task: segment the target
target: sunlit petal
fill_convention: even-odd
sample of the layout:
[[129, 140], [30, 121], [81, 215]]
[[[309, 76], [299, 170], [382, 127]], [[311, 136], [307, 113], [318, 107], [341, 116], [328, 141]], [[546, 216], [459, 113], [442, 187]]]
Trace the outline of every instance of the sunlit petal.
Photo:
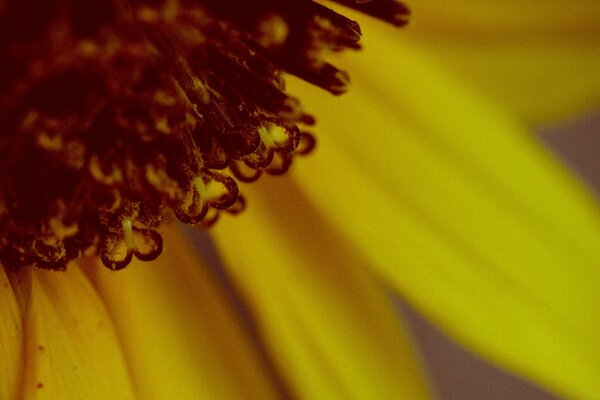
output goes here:
[[328, 219], [307, 204], [301, 192], [288, 180], [271, 180], [245, 188], [252, 200], [250, 208], [237, 218], [221, 221], [213, 230], [226, 265], [250, 305], [262, 335], [265, 339], [278, 366], [300, 399], [332, 399], [429, 398], [412, 344], [381, 286], [373, 280], [366, 267], [367, 262], [356, 254], [351, 243], [335, 240], [342, 237], [327, 229]]
[[0, 264], [0, 317], [0, 359], [0, 395], [0, 399], [8, 399], [15, 398], [21, 383], [21, 379], [23, 359], [22, 355], [23, 341], [22, 314], [17, 301], [15, 294], [3, 268]]
[[31, 399], [81, 399], [133, 399], [129, 377], [111, 321], [102, 303], [84, 275], [73, 265], [66, 274], [35, 269], [29, 277], [26, 271], [11, 277], [14, 287], [23, 301], [26, 309], [23, 331], [24, 377], [18, 398]]
[[303, 97], [317, 109], [330, 111], [320, 114], [320, 149], [294, 173], [301, 187], [336, 229], [322, 246], [330, 249], [347, 242], [357, 258], [364, 259], [417, 308], [455, 338], [481, 354], [560, 393], [586, 399], [600, 393], [600, 318], [600, 297], [600, 220], [596, 203], [586, 191], [538, 145], [522, 127], [477, 95], [470, 93], [434, 66], [434, 61], [405, 42], [395, 57], [381, 51], [398, 45], [382, 35], [371, 39], [381, 47], [367, 51], [348, 68], [357, 82], [347, 96], [332, 101], [306, 88]]
[[98, 265], [93, 265], [90, 272], [114, 320], [132, 375], [138, 397], [142, 399], [267, 399], [276, 397], [273, 387], [239, 320], [234, 314], [222, 288], [180, 233], [172, 227], [165, 227], [166, 248], [164, 254], [156, 261], [150, 264], [135, 261], [125, 270], [113, 273]]

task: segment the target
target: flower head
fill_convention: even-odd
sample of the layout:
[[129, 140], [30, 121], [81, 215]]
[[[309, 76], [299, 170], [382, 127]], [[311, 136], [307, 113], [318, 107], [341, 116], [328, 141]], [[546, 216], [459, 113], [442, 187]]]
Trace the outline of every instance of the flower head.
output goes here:
[[[454, 339], [492, 361], [569, 398], [595, 398], [600, 391], [598, 302], [600, 231], [597, 201], [532, 139], [519, 117], [532, 111], [535, 120], [587, 104], [599, 77], [587, 61], [599, 62], [598, 41], [591, 42], [600, 10], [597, 0], [526, 2], [413, 0], [414, 9], [429, 19], [414, 34], [395, 37], [380, 24], [369, 32], [373, 44], [352, 72], [357, 82], [350, 95], [334, 99], [291, 78], [311, 107], [327, 111], [319, 115], [320, 151], [287, 179], [247, 186], [253, 206], [239, 218], [222, 221], [212, 232], [223, 266], [206, 266], [175, 228], [164, 255], [150, 269], [138, 264], [159, 254], [162, 241], [155, 228], [172, 211], [180, 220], [209, 224], [220, 211], [238, 212], [244, 205], [232, 183], [286, 170], [293, 154], [307, 151], [314, 143], [304, 131], [313, 121], [283, 89], [282, 73], [288, 71], [335, 94], [342, 91], [348, 75], [323, 61], [327, 53], [356, 47], [360, 31], [354, 22], [310, 1], [111, 2], [33, 1], [0, 0], [0, 55], [5, 61], [0, 79], [0, 263], [0, 352], [0, 398], [332, 398], [430, 398], [430, 390], [412, 341], [388, 295], [392, 289]], [[406, 9], [394, 1], [337, 1], [398, 25], [405, 23]], [[541, 93], [517, 83], [556, 82], [556, 71], [580, 64], [592, 72], [578, 80], [559, 75], [566, 91], [546, 83]], [[101, 257], [79, 258], [65, 273], [22, 267], [28, 263], [49, 269], [63, 269], [67, 259], [96, 250]], [[536, 93], [509, 106], [495, 102], [508, 94]], [[468, 87], [481, 76], [495, 82], [484, 90]], [[133, 264], [120, 274], [98, 267], [100, 260], [113, 269]], [[501, 73], [507, 71], [535, 71], [535, 80], [526, 74]]]
[[[0, 260], [10, 270], [29, 265], [51, 269], [65, 269], [68, 262], [95, 248], [107, 268], [122, 269], [135, 257], [146, 261], [156, 258], [162, 250], [162, 239], [156, 229], [163, 218], [173, 212], [183, 223], [211, 225], [223, 210], [235, 214], [245, 206], [236, 181], [253, 181], [263, 173], [282, 174], [289, 168], [294, 155], [309, 152], [314, 144], [313, 136], [297, 127], [311, 125], [315, 121], [301, 109], [299, 102], [285, 92], [284, 72], [291, 73], [334, 94], [345, 92], [349, 75], [323, 60], [326, 53], [359, 47], [360, 29], [357, 23], [313, 1], [185, 1], [181, 0], [87, 1], [54, 0], [49, 2], [5, 1], [0, 8], [0, 59], [7, 60], [0, 78]], [[346, 1], [342, 3], [397, 25], [404, 25], [409, 10], [394, 0]]]

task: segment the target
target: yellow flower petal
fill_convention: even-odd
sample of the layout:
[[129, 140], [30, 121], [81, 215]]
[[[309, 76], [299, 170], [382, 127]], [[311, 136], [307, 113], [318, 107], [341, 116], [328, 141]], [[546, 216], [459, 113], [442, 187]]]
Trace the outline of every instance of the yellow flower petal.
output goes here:
[[18, 398], [33, 399], [133, 399], [128, 373], [122, 355], [118, 340], [113, 329], [112, 323], [102, 303], [84, 275], [73, 265], [66, 274], [40, 270], [23, 272], [14, 276], [12, 281], [23, 300], [26, 308], [24, 327], [22, 333], [24, 340], [24, 377]]
[[553, 31], [572, 36], [592, 35], [599, 32], [600, 6], [596, 0], [573, 0], [568, 3], [558, 0], [534, 0], [525, 2], [518, 0], [451, 0], [440, 2], [429, 0], [411, 0], [409, 4], [414, 16], [414, 20], [417, 24], [425, 26], [430, 31], [450, 30], [465, 34], [488, 34], [500, 39], [499, 34], [518, 35], [536, 33], [545, 33]]
[[158, 260], [148, 263], [134, 261], [124, 270], [116, 273], [107, 270], [100, 265], [93, 265], [89, 270], [115, 322], [132, 375], [138, 397], [142, 399], [261, 399], [278, 398], [259, 358], [219, 284], [176, 228], [165, 226], [165, 251]]
[[11, 399], [16, 397], [21, 384], [21, 377], [23, 370], [23, 359], [22, 355], [23, 341], [22, 314], [14, 292], [2, 265], [0, 263], [0, 370], [0, 399]]
[[223, 218], [213, 230], [227, 268], [251, 305], [261, 334], [265, 338], [277, 365], [300, 399], [372, 399], [395, 398], [420, 399], [429, 397], [410, 338], [402, 328], [396, 311], [380, 285], [376, 283], [365, 267], [365, 261], [355, 255], [349, 244], [331, 241], [326, 219], [317, 210], [309, 208], [301, 194], [288, 180], [277, 180], [257, 183], [245, 189], [251, 202], [249, 209], [234, 219]]
[[600, 391], [600, 291], [600, 221], [597, 205], [590, 195], [544, 152], [523, 128], [477, 95], [470, 93], [437, 68], [432, 60], [407, 43], [384, 36], [371, 35], [372, 46], [348, 68], [356, 83], [348, 95], [333, 100], [304, 87], [302, 98], [320, 113], [320, 146], [314, 157], [302, 162], [294, 175], [305, 192], [336, 229], [322, 247], [350, 246], [356, 258], [364, 259], [417, 308], [462, 343], [490, 359], [528, 377], [561, 394], [577, 398], [594, 398]]
[[378, 42], [368, 41], [372, 30], [384, 30], [395, 37], [410, 40], [431, 54], [450, 71], [468, 84], [506, 106], [528, 121], [537, 124], [562, 119], [572, 115], [587, 112], [600, 104], [600, 2], [593, 0], [579, 0], [566, 3], [562, 1], [496, 1], [458, 0], [438, 2], [427, 0], [417, 0], [409, 2], [413, 13], [413, 24], [406, 29], [397, 32], [372, 24], [363, 24], [365, 35], [365, 46], [379, 47]]
[[436, 42], [418, 43], [440, 57], [448, 69], [462, 78], [466, 84], [470, 84], [501, 103], [532, 124], [542, 124], [589, 112], [600, 104], [600, 41], [582, 40], [578, 43], [560, 40], [556, 43], [542, 38], [537, 44], [526, 41], [494, 45], [441, 40]]

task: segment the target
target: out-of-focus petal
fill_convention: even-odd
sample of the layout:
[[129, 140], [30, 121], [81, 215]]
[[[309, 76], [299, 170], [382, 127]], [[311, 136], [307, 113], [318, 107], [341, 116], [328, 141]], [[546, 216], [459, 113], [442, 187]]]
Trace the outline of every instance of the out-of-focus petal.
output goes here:
[[265, 340], [278, 368], [300, 399], [373, 399], [394, 398], [423, 399], [429, 396], [412, 343], [381, 285], [374, 281], [366, 266], [367, 262], [354, 251], [353, 244], [338, 240], [341, 236], [327, 229], [329, 220], [305, 202], [302, 193], [288, 180], [267, 180], [244, 188], [251, 202], [249, 209], [237, 218], [220, 220], [213, 232], [227, 269], [250, 305], [261, 335]]
[[12, 277], [13, 286], [21, 297], [26, 310], [22, 335], [24, 342], [21, 348], [24, 355], [24, 378], [16, 398], [35, 399], [133, 399], [129, 376], [111, 320], [97, 294], [83, 274], [74, 264], [66, 273], [61, 273], [39, 270], [23, 272]]
[[558, 0], [534, 0], [525, 2], [518, 0], [452, 0], [441, 2], [429, 0], [412, 0], [408, 3], [413, 13], [414, 21], [419, 25], [423, 25], [427, 31], [454, 31], [458, 34], [488, 35], [500, 38], [501, 34], [512, 36], [529, 34], [554, 32], [570, 36], [580, 36], [597, 34], [600, 30], [598, 23], [600, 16], [600, 6], [596, 0], [575, 0], [568, 3]]
[[115, 323], [131, 372], [138, 399], [261, 399], [277, 398], [274, 388], [258, 356], [218, 282], [180, 232], [172, 226], [165, 226], [165, 250], [159, 259], [150, 263], [135, 261], [124, 270], [115, 273], [95, 264], [88, 270], [107, 306]]
[[14, 292], [2, 265], [0, 263], [0, 371], [0, 399], [9, 399], [16, 398], [18, 389], [20, 388], [23, 362], [23, 338], [22, 315]]
[[560, 41], [554, 42], [550, 39], [540, 39], [539, 42], [523, 40], [511, 44], [461, 43], [441, 39], [420, 44], [439, 56], [448, 69], [464, 80], [465, 84], [475, 87], [510, 109], [529, 123], [538, 125], [556, 121], [575, 115], [581, 115], [589, 112], [600, 105], [600, 40], [582, 40], [578, 42]]
[[453, 337], [484, 356], [559, 393], [576, 398], [592, 398], [600, 392], [600, 231], [600, 221], [596, 201], [518, 124], [483, 98], [471, 93], [436, 67], [434, 61], [406, 42], [391, 56], [389, 49], [396, 48], [389, 37], [370, 36], [379, 49], [370, 48], [348, 68], [356, 83], [348, 95], [333, 100], [304, 87], [302, 98], [315, 109], [328, 111], [319, 113], [320, 148], [294, 174], [298, 184], [336, 229], [321, 246], [334, 249], [340, 242], [351, 249], [353, 256], [364, 260], [421, 311]]
[[423, 49], [427, 49], [442, 65], [469, 85], [498, 101], [531, 123], [539, 124], [558, 120], [577, 114], [585, 113], [600, 105], [600, 2], [593, 0], [578, 0], [566, 3], [561, 1], [496, 1], [458, 0], [438, 2], [427, 0], [416, 0], [409, 3], [413, 12], [412, 25], [398, 32], [373, 24], [364, 23], [365, 45], [381, 52], [380, 44], [369, 39], [373, 30], [381, 30], [394, 37], [412, 41]]

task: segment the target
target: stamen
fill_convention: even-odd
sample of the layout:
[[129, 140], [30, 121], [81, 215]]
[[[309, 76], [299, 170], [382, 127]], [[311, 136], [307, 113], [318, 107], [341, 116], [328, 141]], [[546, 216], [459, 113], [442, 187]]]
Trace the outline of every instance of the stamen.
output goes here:
[[397, 26], [404, 26], [409, 22], [410, 10], [402, 3], [392, 0], [332, 0], [338, 3], [354, 9]]
[[[314, 136], [303, 129], [316, 121], [303, 111], [299, 101], [285, 91], [284, 74], [293, 74], [336, 95], [345, 92], [350, 82], [348, 74], [325, 61], [327, 53], [360, 48], [361, 31], [358, 23], [312, 0], [91, 0], [84, 2], [65, 0], [32, 3], [15, 0], [0, 1], [0, 143], [0, 262], [12, 271], [29, 266], [59, 270], [78, 257], [95, 252], [109, 269], [123, 269], [132, 259], [151, 260], [160, 254], [163, 240], [157, 231], [162, 220], [173, 215], [187, 224], [212, 226], [223, 212], [236, 215], [246, 207], [246, 199], [239, 194], [238, 182], [252, 182], [264, 174], [278, 175], [288, 171], [296, 156], [309, 153], [315, 146]], [[341, 0], [337, 2], [399, 26], [405, 23], [409, 10], [396, 0]]]

